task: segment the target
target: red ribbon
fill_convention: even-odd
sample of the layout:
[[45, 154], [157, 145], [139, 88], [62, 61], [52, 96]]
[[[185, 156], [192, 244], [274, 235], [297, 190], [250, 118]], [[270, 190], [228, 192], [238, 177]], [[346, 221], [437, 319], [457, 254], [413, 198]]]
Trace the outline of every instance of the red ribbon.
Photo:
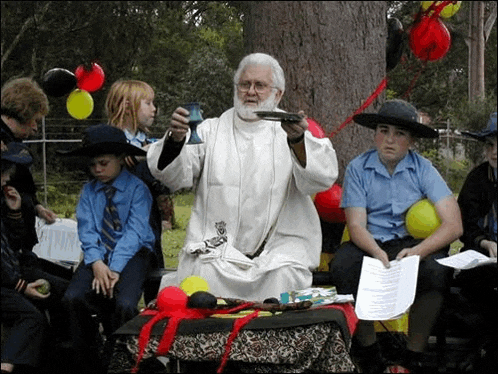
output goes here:
[[[178, 327], [181, 321], [185, 319], [202, 319], [214, 314], [228, 314], [235, 313], [253, 306], [254, 302], [248, 302], [229, 309], [213, 309], [181, 308], [173, 311], [169, 310], [165, 311], [147, 309], [140, 315], [151, 315], [154, 317], [143, 325], [138, 338], [139, 350], [137, 357], [135, 366], [131, 370], [132, 373], [137, 373], [141, 361], [150, 338], [153, 326], [158, 322], [166, 318], [170, 318], [164, 331], [155, 355], [160, 355], [165, 356], [169, 351], [174, 341]], [[234, 324], [234, 328], [227, 342], [224, 355], [218, 373], [222, 372], [228, 358], [232, 343], [238, 333], [243, 326], [258, 315], [259, 309], [253, 313], [243, 318], [242, 317], [240, 323], [237, 319]]]
[[332, 138], [340, 131], [349, 123], [352, 121], [354, 116], [364, 111], [380, 94], [387, 86], [387, 82], [388, 80], [386, 76], [380, 83], [376, 89], [358, 109], [349, 117], [334, 131], [328, 136]]

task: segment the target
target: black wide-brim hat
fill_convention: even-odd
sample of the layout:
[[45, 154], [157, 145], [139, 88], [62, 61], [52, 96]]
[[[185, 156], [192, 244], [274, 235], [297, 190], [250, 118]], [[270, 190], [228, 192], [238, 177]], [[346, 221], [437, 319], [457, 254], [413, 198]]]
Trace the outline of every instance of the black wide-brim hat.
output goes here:
[[139, 148], [130, 144], [129, 144], [123, 131], [110, 125], [103, 124], [87, 127], [83, 136], [81, 147], [71, 151], [63, 151], [59, 150], [58, 153], [65, 156], [73, 156], [94, 157], [105, 154], [116, 154], [114, 155], [125, 154], [131, 156], [145, 156], [147, 152]]
[[361, 125], [375, 130], [378, 124], [384, 124], [391, 125], [406, 129], [414, 136], [420, 138], [436, 138], [440, 135], [435, 129], [418, 122], [419, 118], [418, 112], [414, 106], [405, 101], [397, 99], [399, 100], [391, 100], [384, 103], [377, 114], [359, 114], [353, 117], [353, 120], [357, 123]]
[[495, 112], [490, 115], [487, 126], [485, 129], [479, 132], [470, 132], [462, 131], [462, 134], [484, 142], [487, 137], [496, 136], [497, 136], [497, 112]]

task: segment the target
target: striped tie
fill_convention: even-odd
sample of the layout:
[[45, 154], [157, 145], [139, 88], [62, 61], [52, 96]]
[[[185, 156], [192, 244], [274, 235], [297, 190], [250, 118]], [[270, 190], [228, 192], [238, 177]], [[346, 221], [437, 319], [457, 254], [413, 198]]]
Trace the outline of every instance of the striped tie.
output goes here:
[[104, 187], [104, 192], [107, 199], [107, 203], [104, 211], [104, 215], [102, 225], [102, 229], [101, 238], [105, 246], [108, 251], [113, 251], [116, 244], [116, 240], [115, 231], [121, 231], [121, 224], [117, 210], [112, 200], [117, 189], [109, 185]]

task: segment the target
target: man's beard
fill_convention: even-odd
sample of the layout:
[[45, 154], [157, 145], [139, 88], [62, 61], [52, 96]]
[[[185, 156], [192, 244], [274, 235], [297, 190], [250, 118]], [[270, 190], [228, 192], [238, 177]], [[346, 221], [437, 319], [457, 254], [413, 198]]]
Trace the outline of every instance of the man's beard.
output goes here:
[[275, 89], [272, 94], [263, 102], [259, 104], [255, 107], [251, 106], [245, 106], [241, 100], [238, 97], [237, 93], [235, 91], [234, 98], [234, 107], [237, 114], [242, 120], [251, 121], [259, 120], [260, 118], [253, 112], [260, 111], [273, 111], [277, 107], [278, 103], [276, 99], [276, 95], [277, 91]]

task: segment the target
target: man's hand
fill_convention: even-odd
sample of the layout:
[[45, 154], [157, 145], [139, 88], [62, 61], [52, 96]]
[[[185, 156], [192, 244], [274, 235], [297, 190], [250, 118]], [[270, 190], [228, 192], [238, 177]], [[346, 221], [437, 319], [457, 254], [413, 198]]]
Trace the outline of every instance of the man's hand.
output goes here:
[[172, 139], [176, 142], [181, 142], [185, 139], [187, 132], [189, 129], [189, 112], [185, 109], [179, 106], [174, 112], [171, 118], [169, 132], [170, 130]]
[[8, 208], [12, 210], [17, 210], [21, 208], [21, 197], [19, 193], [14, 187], [10, 186], [4, 186], [3, 191], [5, 198], [6, 203]]
[[52, 224], [56, 222], [57, 216], [54, 212], [44, 207], [41, 204], [37, 204], [35, 208], [36, 212], [38, 216], [39, 217], [45, 220], [48, 224]]
[[50, 292], [44, 295], [39, 292], [38, 292], [36, 288], [44, 284], [46, 282], [42, 279], [39, 279], [34, 282], [28, 284], [24, 292], [24, 293], [28, 298], [37, 299], [45, 299], [49, 297], [50, 296]]
[[308, 124], [305, 117], [304, 111], [299, 111], [299, 113], [302, 117], [302, 120], [299, 122], [282, 122], [282, 127], [287, 134], [288, 139], [292, 142], [294, 140], [296, 140], [303, 136], [304, 133], [308, 127]]

